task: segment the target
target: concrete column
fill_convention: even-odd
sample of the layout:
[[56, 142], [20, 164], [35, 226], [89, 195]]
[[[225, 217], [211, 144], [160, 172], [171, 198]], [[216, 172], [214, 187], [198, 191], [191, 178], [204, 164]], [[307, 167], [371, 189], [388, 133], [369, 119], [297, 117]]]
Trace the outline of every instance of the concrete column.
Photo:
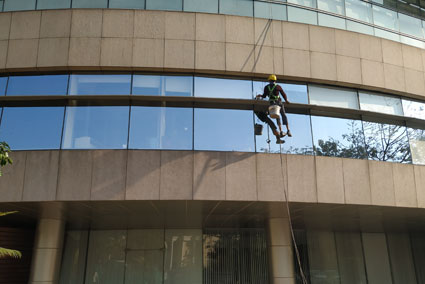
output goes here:
[[42, 208], [41, 212], [41, 216], [38, 223], [36, 233], [32, 261], [30, 278], [29, 283], [32, 284], [54, 284], [59, 282], [59, 272], [61, 263], [62, 249], [63, 244], [65, 223], [62, 217], [62, 210], [61, 206], [57, 206], [57, 203], [47, 205], [47, 208]]
[[268, 237], [269, 255], [270, 277], [270, 284], [295, 284], [295, 278], [294, 261], [292, 247], [292, 243], [289, 223], [289, 219], [285, 217], [268, 218]]

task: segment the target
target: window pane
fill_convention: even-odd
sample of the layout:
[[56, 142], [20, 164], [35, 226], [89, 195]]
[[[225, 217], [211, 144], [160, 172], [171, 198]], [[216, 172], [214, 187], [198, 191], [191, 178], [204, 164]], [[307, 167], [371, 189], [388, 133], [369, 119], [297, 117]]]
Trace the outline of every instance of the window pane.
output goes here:
[[35, 10], [36, 0], [5, 0], [4, 3], [4, 11], [9, 11], [28, 10]]
[[286, 5], [268, 3], [260, 2], [254, 2], [254, 13], [255, 17], [260, 18], [272, 19], [277, 20], [281, 20], [285, 21], [287, 20], [287, 16]]
[[13, 150], [31, 150], [54, 149], [60, 149], [60, 144], [64, 111], [64, 107], [6, 107], [4, 108], [0, 131], [0, 141], [7, 141], [7, 142]]
[[234, 151], [241, 151], [252, 152], [255, 150], [254, 143], [253, 115], [252, 111], [240, 110], [214, 109], [195, 109], [194, 132], [194, 150], [201, 150]]
[[294, 7], [288, 7], [288, 21], [303, 23], [315, 25], [317, 25], [317, 12], [312, 11]]
[[411, 157], [408, 139], [406, 132], [406, 127], [404, 126], [388, 124], [384, 124], [368, 121], [363, 121], [363, 125], [366, 142], [366, 147], [369, 159], [373, 160], [386, 161], [405, 163], [411, 163]]
[[10, 76], [7, 91], [7, 96], [26, 95], [67, 95], [68, 75], [43, 75], [41, 76]]
[[127, 147], [128, 126], [129, 114], [129, 107], [67, 107], [64, 129], [63, 140], [63, 148], [68, 149], [123, 149]]
[[70, 8], [71, 6], [71, 0], [38, 0], [37, 3], [37, 9], [59, 9]]
[[425, 49], [425, 42], [408, 37], [404, 36], [400, 36], [400, 42], [406, 44], [420, 48]]
[[190, 150], [194, 147], [192, 146], [193, 128], [193, 108], [151, 107], [138, 107], [132, 106], [131, 110], [130, 131], [129, 148], [134, 149], [162, 149], [185, 150]]
[[133, 75], [133, 87], [132, 94], [135, 95], [162, 96], [192, 96], [193, 82], [193, 77], [187, 76], [168, 76], [146, 75]]
[[318, 9], [328, 11], [336, 14], [345, 15], [344, 2], [343, 0], [318, 0]]
[[9, 77], [0, 77], [0, 96], [3, 95], [5, 95], [7, 82], [8, 78]]
[[252, 81], [244, 80], [221, 79], [202, 77], [195, 77], [195, 97], [225, 98], [250, 99], [252, 99]]
[[403, 112], [400, 98], [391, 97], [379, 95], [371, 93], [359, 92], [360, 106], [362, 110], [366, 110], [370, 111], [390, 114], [403, 116]]
[[286, 2], [291, 3], [298, 4], [300, 5], [309, 7], [316, 8], [317, 2], [316, 4], [316, 0], [289, 0]]
[[4, 1], [2, 0], [0, 0], [0, 11], [3, 11], [3, 5]]
[[377, 28], [374, 28], [374, 32], [376, 37], [379, 37], [395, 41], [400, 42], [400, 35], [397, 34], [392, 32], [385, 31], [381, 29]]
[[109, 0], [109, 8], [113, 8], [132, 9], [144, 9], [145, 7], [145, 0]]
[[253, 16], [253, 1], [251, 0], [220, 0], [219, 5], [219, 13], [222, 14], [226, 14], [244, 16]]
[[312, 124], [314, 147], [316, 155], [321, 156], [328, 156], [352, 158], [356, 158], [361, 159], [366, 158], [366, 153], [365, 149], [364, 138], [361, 121], [348, 119], [337, 118], [316, 116], [311, 116]]
[[69, 95], [130, 95], [131, 75], [71, 75], [70, 79], [69, 90]]
[[346, 26], [345, 19], [337, 17], [319, 13], [318, 16], [318, 22], [320, 26], [331, 27], [345, 30], [346, 28]]
[[425, 121], [425, 103], [418, 102], [414, 101], [408, 100], [403, 99], [402, 102], [404, 115], [410, 117], [418, 118], [420, 119], [424, 119]]
[[372, 9], [371, 4], [356, 0], [346, 0], [345, 3], [346, 12], [346, 16], [352, 18], [360, 20], [368, 23], [372, 23]]
[[86, 257], [88, 238], [88, 231], [66, 231], [65, 243], [61, 267], [60, 278], [60, 284], [77, 284], [84, 283], [84, 276], [86, 261]]
[[218, 13], [218, 0], [185, 0], [184, 3], [184, 11], [196, 12], [217, 13]]
[[125, 261], [126, 235], [126, 231], [122, 230], [112, 230], [108, 231], [91, 231], [90, 234], [89, 247], [87, 260], [86, 283], [122, 284], [124, 283]]
[[72, 8], [107, 8], [107, 0], [72, 0]]
[[373, 6], [373, 16], [374, 24], [383, 27], [397, 31], [398, 31], [398, 23], [397, 12], [377, 6]]
[[417, 283], [416, 281], [415, 270], [409, 236], [407, 233], [390, 233], [392, 234], [387, 234], [387, 238], [390, 257], [391, 268], [392, 268], [393, 283], [399, 284], [400, 283]]
[[362, 233], [363, 247], [365, 259], [368, 282], [371, 283], [392, 283], [391, 273], [390, 266], [387, 249], [386, 239], [384, 233]]
[[313, 104], [327, 106], [343, 108], [359, 109], [358, 99], [357, 96], [357, 92], [353, 90], [340, 88], [328, 87], [324, 87], [313, 85], [309, 85], [310, 104]]
[[[291, 131], [293, 136], [284, 138], [285, 142], [282, 146], [282, 153], [295, 154], [312, 155], [313, 153], [311, 132], [310, 115], [292, 114], [286, 114], [287, 116]], [[266, 124], [256, 117], [255, 122], [263, 125], [263, 134], [260, 136], [256, 136], [256, 142], [257, 152], [276, 153], [280, 153], [280, 145], [275, 143], [276, 139], [271, 129]], [[276, 122], [273, 120], [271, 121], [277, 126]], [[267, 143], [269, 139], [271, 143]]]
[[422, 25], [421, 20], [416, 18], [399, 13], [400, 31], [400, 32], [412, 35], [420, 38], [424, 38], [422, 31]]
[[202, 230], [192, 229], [174, 229], [165, 231], [165, 248], [164, 279], [164, 283], [180, 284], [195, 283], [202, 283]]
[[420, 164], [425, 165], [425, 128], [409, 128], [407, 129], [412, 159], [412, 160], [414, 164]]
[[181, 11], [182, 9], [182, 0], [146, 0], [146, 9], [155, 10], [172, 10]]
[[373, 27], [355, 22], [353, 21], [346, 20], [347, 30], [365, 34], [372, 35], [374, 34], [374, 30]]

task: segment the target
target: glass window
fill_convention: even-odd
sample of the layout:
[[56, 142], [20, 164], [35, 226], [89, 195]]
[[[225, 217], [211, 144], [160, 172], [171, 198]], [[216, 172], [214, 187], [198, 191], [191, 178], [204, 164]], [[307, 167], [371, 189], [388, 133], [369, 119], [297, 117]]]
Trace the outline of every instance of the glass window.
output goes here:
[[377, 6], [373, 5], [373, 18], [374, 24], [383, 27], [397, 31], [398, 31], [398, 21], [397, 12]]
[[162, 96], [192, 96], [193, 82], [193, 77], [189, 76], [169, 76], [147, 75], [134, 75], [133, 80], [133, 85], [132, 94], [135, 95]]
[[353, 21], [346, 20], [347, 30], [365, 34], [372, 35], [374, 34], [374, 30], [373, 27], [355, 22]]
[[109, 0], [109, 8], [113, 8], [132, 9], [144, 9], [145, 7], [145, 0]]
[[164, 278], [164, 283], [182, 284], [193, 283], [202, 283], [202, 230], [194, 229], [170, 229], [165, 231], [165, 243], [166, 251], [165, 249]]
[[129, 95], [131, 86], [131, 75], [71, 75], [70, 79], [69, 88], [69, 94], [72, 95]]
[[129, 148], [134, 149], [161, 149], [184, 150], [191, 150], [193, 147], [193, 108], [153, 107], [140, 107], [132, 106], [131, 110], [130, 129]]
[[346, 0], [345, 3], [346, 12], [346, 16], [352, 18], [363, 21], [368, 23], [372, 23], [372, 9], [371, 4], [362, 1], [354, 0]]
[[182, 9], [182, 0], [146, 0], [146, 9], [153, 10], [172, 10], [181, 11]]
[[420, 48], [425, 49], [425, 43], [422, 41], [414, 39], [409, 37], [403, 36], [400, 35], [400, 42], [409, 45], [414, 46]]
[[409, 144], [405, 126], [390, 124], [386, 124], [374, 122], [367, 118], [363, 123], [364, 132], [366, 143], [366, 148], [369, 159], [374, 160], [407, 163], [411, 163], [411, 156]]
[[218, 13], [218, 0], [184, 0], [184, 11], [196, 12], [217, 13]]
[[212, 109], [200, 109], [196, 108], [194, 115], [194, 150], [237, 151], [253, 152], [255, 150], [254, 141], [253, 116], [253, 112], [244, 110]]
[[60, 149], [60, 144], [61, 136], [64, 112], [64, 107], [5, 107], [0, 128], [0, 141], [7, 141], [7, 142], [13, 150], [31, 150], [54, 149]]
[[412, 35], [420, 38], [424, 38], [422, 31], [422, 24], [420, 19], [409, 16], [399, 13], [400, 32]]
[[346, 23], [345, 19], [329, 15], [319, 13], [318, 16], [318, 24], [321, 26], [336, 28], [345, 30], [346, 28]]
[[363, 248], [366, 266], [367, 273], [368, 283], [392, 283], [391, 273], [386, 241], [385, 234], [381, 233], [362, 233]]
[[71, 0], [38, 0], [37, 3], [37, 9], [61, 9], [70, 8], [71, 6]]
[[5, 95], [7, 83], [8, 77], [0, 77], [0, 96], [3, 95]]
[[5, 0], [4, 3], [4, 11], [10, 11], [29, 10], [35, 10], [36, 2], [36, 0]]
[[422, 126], [422, 128], [418, 127], [412, 128], [407, 128], [410, 147], [412, 158], [412, 160], [414, 164], [418, 164], [425, 165], [425, 127]]
[[72, 0], [72, 8], [107, 8], [107, 0]]
[[112, 107], [101, 106], [97, 107], [67, 107], [64, 127], [63, 142], [62, 144], [64, 149], [123, 149], [127, 147], [128, 128], [129, 116], [129, 107]]
[[251, 0], [219, 0], [219, 13], [222, 14], [226, 14], [244, 16], [253, 16], [253, 1]]
[[325, 87], [314, 85], [309, 85], [309, 90], [310, 104], [313, 104], [327, 106], [343, 108], [359, 109], [358, 99], [356, 90], [354, 90], [339, 88], [329, 87]]
[[203, 77], [195, 77], [195, 97], [225, 98], [250, 99], [252, 99], [252, 81], [246, 80], [220, 79]]
[[[282, 88], [287, 95], [289, 101], [292, 103], [308, 104], [308, 102], [307, 85], [300, 84], [295, 84], [285, 83], [281, 84], [280, 84]], [[253, 81], [253, 97], [254, 97], [259, 94], [263, 94], [265, 86], [269, 83], [268, 82], [262, 81]]]
[[0, 11], [3, 11], [3, 5], [4, 1], [2, 0], [0, 0]]
[[295, 22], [304, 23], [306, 24], [317, 25], [317, 12], [312, 11], [304, 9], [293, 7], [288, 7], [288, 21]]
[[317, 116], [311, 116], [312, 123], [314, 150], [317, 156], [329, 156], [361, 159], [366, 158], [366, 154], [365, 143], [361, 121], [348, 119]]
[[345, 15], [344, 2], [343, 0], [319, 0], [317, 1], [318, 9], [323, 10], [337, 14], [344, 15]]
[[289, 0], [286, 2], [291, 3], [292, 3], [308, 7], [316, 8], [317, 5], [316, 0]]
[[400, 98], [385, 96], [372, 93], [368, 93], [360, 91], [359, 90], [360, 109], [364, 110], [389, 114], [398, 115], [403, 116], [403, 111]]
[[108, 231], [91, 231], [90, 234], [89, 247], [87, 261], [86, 276], [85, 283], [99, 283], [112, 284], [123, 283], [125, 270], [125, 259], [126, 238], [127, 232], [123, 230], [112, 230]]
[[85, 271], [86, 257], [88, 238], [88, 231], [66, 231], [65, 243], [61, 267], [60, 278], [59, 284], [77, 284], [84, 283], [84, 275]]
[[[295, 154], [312, 155], [313, 153], [311, 130], [310, 117], [309, 115], [295, 114], [290, 114], [286, 113], [288, 121], [293, 136], [284, 138], [285, 142], [282, 146], [282, 153]], [[255, 123], [263, 124], [263, 131], [261, 136], [256, 136], [256, 146], [257, 152], [276, 153], [280, 153], [280, 145], [275, 143], [276, 139], [272, 131], [268, 125], [263, 122], [256, 116]], [[273, 120], [271, 121], [277, 126], [276, 122]]]
[[376, 37], [379, 37], [395, 41], [400, 42], [400, 35], [395, 33], [386, 31], [379, 28], [374, 28], [374, 33]]
[[261, 2], [254, 1], [254, 13], [255, 17], [260, 18], [279, 20], [285, 21], [287, 20], [287, 16], [286, 5], [269, 3]]
[[415, 270], [409, 236], [407, 233], [392, 233], [387, 235], [387, 239], [390, 257], [390, 262], [392, 270], [393, 283], [416, 283]]
[[403, 99], [402, 102], [404, 115], [410, 117], [416, 118], [423, 119], [425, 120], [425, 103], [417, 102], [418, 101], [407, 100]]
[[68, 75], [43, 75], [41, 76], [11, 76], [10, 75], [6, 94], [9, 96], [30, 95], [67, 95]]

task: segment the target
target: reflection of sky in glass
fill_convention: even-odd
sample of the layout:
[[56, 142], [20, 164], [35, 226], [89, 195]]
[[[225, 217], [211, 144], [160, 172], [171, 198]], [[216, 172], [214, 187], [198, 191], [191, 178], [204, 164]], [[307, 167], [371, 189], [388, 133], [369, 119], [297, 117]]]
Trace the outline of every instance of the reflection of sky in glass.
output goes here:
[[417, 37], [422, 38], [424, 37], [422, 33], [422, 25], [421, 20], [401, 13], [398, 13], [399, 18], [400, 32], [412, 35]]
[[316, 8], [316, 0], [290, 0], [286, 1], [289, 3], [293, 3], [298, 4], [304, 6], [315, 8]]
[[425, 165], [425, 130], [421, 129], [407, 128], [412, 159], [414, 164], [420, 164]]
[[135, 95], [160, 96], [192, 96], [193, 81], [193, 77], [189, 76], [170, 76], [148, 75], [134, 75], [133, 80], [133, 87], [132, 94]]
[[397, 12], [377, 6], [373, 5], [373, 16], [374, 24], [383, 27], [397, 31], [398, 31], [398, 21]]
[[365, 147], [361, 121], [357, 120], [317, 116], [311, 116], [313, 135], [313, 140], [316, 154], [322, 156], [331, 156], [351, 158], [365, 158]]
[[129, 148], [134, 149], [159, 149], [182, 150], [192, 150], [193, 116], [193, 108], [151, 107], [133, 107], [131, 109]]
[[12, 150], [31, 150], [54, 149], [59, 149], [60, 147], [61, 134], [64, 112], [64, 107], [5, 107], [3, 114], [0, 129], [0, 141], [7, 141]]
[[67, 95], [68, 75], [42, 75], [40, 76], [10, 76], [7, 89], [7, 96], [32, 95]]
[[362, 110], [366, 110], [374, 112], [378, 112], [397, 115], [403, 115], [403, 111], [400, 98], [398, 98], [379, 95], [374, 94], [370, 93], [360, 92], [359, 93], [360, 106]]
[[145, 5], [145, 0], [109, 0], [109, 8], [113, 8], [130, 9], [144, 9]]
[[346, 0], [345, 2], [346, 12], [346, 16], [352, 18], [360, 20], [368, 23], [372, 23], [372, 11], [371, 4], [356, 0]]
[[218, 0], [184, 0], [184, 11], [197, 12], [214, 13], [218, 13]]
[[101, 106], [97, 107], [67, 107], [64, 127], [63, 142], [63, 148], [68, 149], [123, 149], [127, 147], [128, 126], [129, 114], [129, 107], [110, 107]]
[[343, 15], [344, 15], [345, 11], [344, 10], [344, 1], [342, 0], [319, 0], [317, 1], [318, 5], [318, 9], [327, 11], [338, 14]]
[[131, 75], [71, 75], [70, 79], [69, 88], [69, 94], [72, 95], [130, 95]]
[[253, 1], [251, 0], [219, 0], [219, 13], [222, 14], [226, 14], [244, 16], [248, 16], [252, 17], [253, 15]]
[[[295, 103], [308, 104], [307, 86], [306, 85], [298, 84], [292, 84], [282, 83], [284, 84], [280, 84], [284, 91], [287, 95], [288, 99], [291, 103]], [[264, 88], [268, 83], [269, 82], [253, 81], [253, 93], [254, 97], [259, 94], [262, 95], [264, 91]]]
[[309, 85], [309, 89], [310, 103], [312, 104], [328, 106], [335, 107], [346, 108], [359, 109], [357, 94], [357, 92], [353, 90], [338, 88], [326, 87], [322, 87], [313, 85]]
[[35, 10], [35, 8], [36, 0], [27, 0], [23, 1], [11, 0], [5, 0], [4, 5], [4, 11], [10, 11], [29, 10]]
[[397, 125], [384, 124], [366, 121], [363, 121], [363, 125], [368, 157], [373, 160], [409, 163], [411, 162], [411, 158], [408, 139], [406, 133], [406, 127]]
[[200, 77], [195, 77], [195, 97], [225, 98], [248, 99], [252, 99], [252, 81], [246, 80], [219, 79], [214, 78]]
[[107, 0], [72, 0], [72, 7], [75, 8], [107, 8]]
[[[310, 120], [310, 115], [292, 114], [287, 114], [288, 121], [291, 129], [292, 137], [284, 137], [285, 142], [282, 146], [282, 152], [290, 154], [312, 154], [312, 142]], [[256, 142], [257, 152], [266, 152], [279, 153], [280, 149], [279, 145], [275, 143], [276, 139], [271, 129], [268, 129], [268, 125], [262, 122], [257, 118], [255, 118], [255, 123], [259, 123], [263, 124], [263, 134], [260, 136], [256, 136]], [[273, 121], [277, 127], [277, 124], [273, 118]], [[285, 127], [283, 127], [283, 131], [287, 131]], [[270, 143], [266, 143], [268, 139], [270, 139]]]
[[146, 9], [149, 10], [174, 10], [181, 11], [182, 9], [182, 0], [146, 0]]
[[415, 102], [417, 101], [405, 100], [403, 98], [402, 102], [404, 114], [405, 116], [417, 118], [425, 120], [425, 103]]
[[255, 151], [254, 142], [253, 112], [244, 110], [212, 109], [203, 109], [195, 108], [194, 131], [194, 150], [201, 150], [234, 151], [244, 151], [251, 152]]
[[289, 6], [287, 9], [288, 16], [288, 20], [292, 22], [304, 23], [306, 24], [317, 25], [318, 20], [317, 19], [317, 12], [304, 9], [300, 8], [294, 7]]
[[37, 0], [37, 8], [38, 10], [45, 9], [59, 9], [70, 8], [71, 6], [71, 0]]
[[254, 1], [254, 17], [261, 18], [280, 20], [286, 20], [287, 18], [286, 5], [277, 4]]
[[0, 95], [5, 95], [6, 88], [7, 82], [8, 77], [0, 77]]

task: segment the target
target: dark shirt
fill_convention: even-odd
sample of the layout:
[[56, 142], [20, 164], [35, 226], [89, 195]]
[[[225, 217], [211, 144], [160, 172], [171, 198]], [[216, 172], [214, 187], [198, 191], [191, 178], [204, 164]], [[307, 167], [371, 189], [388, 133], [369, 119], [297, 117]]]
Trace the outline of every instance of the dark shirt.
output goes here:
[[[286, 103], [287, 99], [286, 93], [285, 93], [280, 85], [276, 84], [276, 86], [273, 90], [273, 93], [275, 97], [279, 98], [279, 102], [281, 100], [279, 96], [279, 94], [281, 94], [285, 101]], [[270, 101], [274, 101], [274, 100], [270, 98], [269, 85], [271, 90], [273, 88], [273, 84], [269, 84], [265, 86], [264, 91], [262, 96], [263, 98], [268, 97]]]

